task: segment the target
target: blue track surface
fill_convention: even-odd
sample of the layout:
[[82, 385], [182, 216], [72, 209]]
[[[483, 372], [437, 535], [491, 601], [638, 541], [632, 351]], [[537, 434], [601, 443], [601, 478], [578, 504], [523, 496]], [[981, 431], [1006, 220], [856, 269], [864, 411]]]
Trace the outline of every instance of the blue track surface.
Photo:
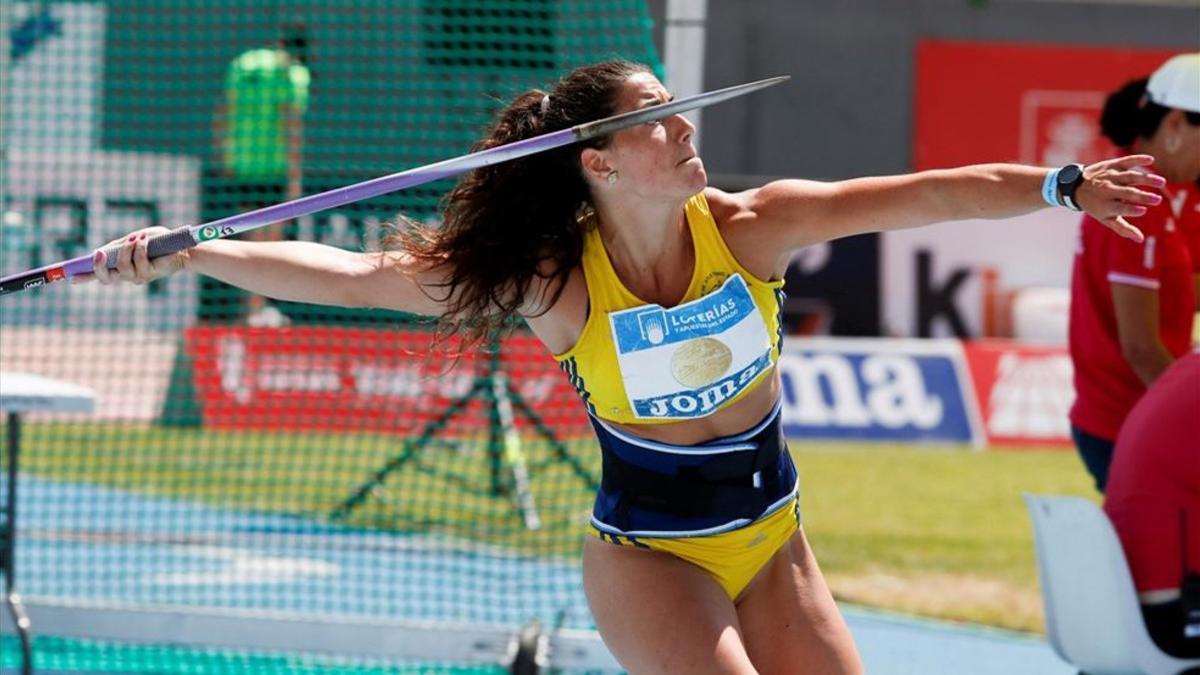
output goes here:
[[[591, 627], [575, 565], [513, 554], [455, 540], [427, 536], [368, 533], [286, 516], [221, 509], [190, 501], [147, 496], [110, 488], [58, 483], [27, 475], [20, 477], [17, 587], [24, 595], [180, 605], [208, 608], [242, 608], [364, 617], [521, 625], [536, 615], [552, 626], [562, 620], [570, 627]], [[968, 673], [979, 675], [1072, 675], [1075, 671], [1057, 659], [1043, 640], [990, 630], [911, 619], [846, 607], [844, 611], [868, 668], [873, 675]]]

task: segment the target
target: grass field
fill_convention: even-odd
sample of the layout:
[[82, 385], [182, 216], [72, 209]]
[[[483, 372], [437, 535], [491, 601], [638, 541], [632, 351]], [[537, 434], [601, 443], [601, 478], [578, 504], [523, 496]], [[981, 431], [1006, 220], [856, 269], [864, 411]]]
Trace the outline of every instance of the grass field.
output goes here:
[[[1021, 497], [1022, 492], [1095, 495], [1075, 454], [1058, 448], [983, 452], [935, 446], [792, 442], [801, 477], [803, 521], [818, 558], [839, 600], [886, 609], [1029, 631], [1041, 631], [1042, 621], [1028, 518]], [[325, 520], [373, 472], [410, 449], [400, 438], [376, 435], [259, 433], [105, 425], [31, 424], [26, 427], [22, 470], [47, 477], [115, 487], [143, 494], [191, 498], [224, 507], [283, 513]], [[403, 464], [342, 521], [350, 526], [402, 530], [436, 530], [542, 556], [574, 557], [593, 495], [584, 478], [564, 464], [547, 443], [527, 442], [525, 448], [533, 478], [533, 491], [544, 528], [528, 532], [511, 495], [493, 492], [493, 485], [508, 486], [511, 472], [493, 463], [484, 442], [438, 440]], [[580, 440], [564, 448], [593, 476], [599, 476], [599, 457], [590, 441]]]
[[1049, 448], [978, 452], [922, 446], [792, 443], [801, 478], [803, 521], [818, 559], [838, 599], [866, 605], [934, 617], [965, 620], [1025, 631], [1042, 631], [1043, 625], [1029, 519], [1021, 496], [1023, 492], [1078, 495], [1098, 498], [1075, 452]]

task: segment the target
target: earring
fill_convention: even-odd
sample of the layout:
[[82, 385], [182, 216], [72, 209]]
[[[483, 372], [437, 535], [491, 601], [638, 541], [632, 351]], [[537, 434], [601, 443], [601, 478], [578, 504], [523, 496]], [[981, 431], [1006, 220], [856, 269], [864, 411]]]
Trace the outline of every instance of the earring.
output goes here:
[[1174, 154], [1180, 148], [1181, 140], [1178, 135], [1172, 135], [1166, 139], [1165, 148], [1169, 154]]
[[617, 171], [614, 170], [607, 175], [607, 181], [609, 185], [614, 185], [617, 181], [619, 177]]

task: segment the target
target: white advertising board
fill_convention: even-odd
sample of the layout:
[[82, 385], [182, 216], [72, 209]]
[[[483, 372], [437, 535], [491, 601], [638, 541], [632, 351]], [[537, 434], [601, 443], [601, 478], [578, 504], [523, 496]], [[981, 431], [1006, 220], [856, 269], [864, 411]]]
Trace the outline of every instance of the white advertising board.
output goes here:
[[892, 336], [977, 337], [983, 334], [985, 305], [988, 288], [984, 281], [985, 272], [994, 271], [997, 289], [1010, 291], [1030, 287], [1068, 288], [1079, 229], [1079, 214], [1063, 209], [1044, 209], [1024, 216], [1003, 220], [976, 220], [949, 222], [921, 228], [885, 233], [881, 238], [881, 321], [884, 333]]

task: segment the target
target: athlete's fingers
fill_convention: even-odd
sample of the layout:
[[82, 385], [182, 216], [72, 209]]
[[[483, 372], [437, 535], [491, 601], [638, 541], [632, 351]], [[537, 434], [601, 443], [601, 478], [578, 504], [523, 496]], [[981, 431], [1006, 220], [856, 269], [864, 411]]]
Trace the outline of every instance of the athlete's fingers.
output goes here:
[[1124, 171], [1113, 171], [1108, 173], [1107, 178], [1111, 181], [1116, 184], [1128, 186], [1135, 186], [1142, 185], [1152, 187], [1163, 187], [1166, 183], [1166, 179], [1157, 174], [1141, 170], [1126, 170]]
[[1144, 205], [1125, 202], [1121, 202], [1116, 205], [1113, 215], [1130, 218], [1135, 218], [1143, 216], [1147, 212], [1148, 208]]
[[[1075, 191], [1075, 201], [1085, 212], [1102, 221], [1117, 215], [1135, 217], [1143, 214], [1125, 208], [1125, 204], [1152, 206], [1162, 202], [1162, 196], [1149, 190], [1142, 189], [1137, 186], [1161, 187], [1158, 182], [1162, 178], [1143, 172], [1139, 167], [1144, 158], [1149, 156], [1138, 155], [1114, 160], [1107, 160], [1090, 165], [1084, 169], [1084, 179]], [[1121, 162], [1132, 163], [1132, 167], [1121, 168]]]
[[1140, 167], [1149, 166], [1155, 163], [1154, 157], [1147, 154], [1134, 154], [1099, 162], [1095, 166], [1100, 166], [1123, 171]]
[[1132, 225], [1122, 216], [1114, 216], [1114, 217], [1102, 220], [1101, 222], [1122, 237], [1138, 242], [1144, 241], [1144, 234], [1136, 227]]
[[120, 247], [118, 251], [116, 268], [117, 272], [117, 277], [122, 280], [132, 282], [136, 281], [136, 271], [133, 265], [132, 258], [136, 240], [136, 235], [129, 237]]
[[1153, 206], [1162, 202], [1162, 197], [1160, 194], [1139, 189], [1134, 187], [1122, 186], [1113, 186], [1110, 190], [1114, 198], [1126, 203]]
[[134, 242], [133, 262], [135, 270], [136, 283], [147, 283], [155, 278], [153, 263], [149, 260], [148, 253], [148, 233], [142, 232], [137, 237]]
[[103, 250], [98, 249], [92, 254], [93, 271], [90, 273], [79, 274], [71, 277], [71, 283], [76, 284], [83, 284], [95, 281], [104, 284], [111, 283], [106, 265], [106, 259]]

